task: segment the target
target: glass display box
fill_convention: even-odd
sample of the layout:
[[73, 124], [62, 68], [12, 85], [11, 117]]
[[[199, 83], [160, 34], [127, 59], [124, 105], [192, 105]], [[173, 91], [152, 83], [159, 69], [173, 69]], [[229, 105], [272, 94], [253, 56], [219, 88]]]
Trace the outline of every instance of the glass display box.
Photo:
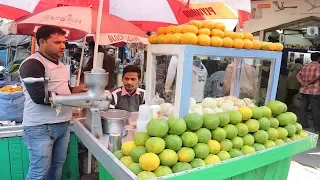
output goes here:
[[[254, 50], [210, 47], [189, 45], [178, 45], [157, 44], [148, 46], [147, 54], [146, 85], [146, 104], [155, 104], [155, 98], [162, 98], [165, 102], [169, 102], [173, 104], [173, 116], [184, 117], [189, 111], [189, 105], [190, 97], [193, 97], [199, 104], [205, 97], [220, 98], [218, 97], [232, 96], [240, 98], [249, 98], [254, 101], [256, 105], [263, 105], [270, 101], [275, 99], [277, 90], [281, 63], [282, 52]], [[167, 90], [169, 86], [172, 90]]]

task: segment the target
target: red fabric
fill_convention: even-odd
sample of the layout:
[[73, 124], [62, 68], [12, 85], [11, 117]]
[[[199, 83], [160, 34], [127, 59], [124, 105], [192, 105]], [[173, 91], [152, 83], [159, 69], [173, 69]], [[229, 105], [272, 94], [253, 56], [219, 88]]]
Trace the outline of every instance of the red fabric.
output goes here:
[[175, 16], [180, 24], [190, 21], [191, 19], [198, 20], [204, 20], [204, 17], [200, 16], [192, 17], [193, 18], [188, 18], [188, 17], [184, 15], [183, 11], [193, 9], [189, 7], [190, 0], [189, 0], [185, 2], [177, 0], [168, 0], [169, 4], [171, 7]]
[[23, 10], [8, 6], [4, 5], [1, 5], [0, 3], [0, 17], [13, 20], [24, 16], [30, 14], [29, 12]]
[[[123, 42], [118, 42], [120, 43], [110, 44], [113, 46], [118, 47], [122, 47], [126, 46], [127, 43]], [[86, 39], [87, 44], [88, 43], [94, 41], [94, 37], [92, 36], [87, 36]]]
[[244, 22], [250, 19], [250, 15], [249, 12], [244, 11], [242, 10], [238, 10], [238, 21], [240, 29], [244, 28]]
[[[98, 9], [99, 1], [100, 0], [40, 0], [40, 1], [32, 13], [36, 13], [44, 11], [53, 8], [63, 6], [74, 6], [87, 7], [91, 7], [91, 4], [93, 9]], [[27, 15], [30, 14], [29, 12], [19, 9], [3, 5], [0, 5], [0, 17], [14, 20]], [[109, 0], [104, 0], [103, 7], [103, 11], [109, 13]]]
[[[100, 33], [112, 34], [113, 33], [130, 35], [148, 38], [147, 34], [133, 24], [118, 17], [107, 13], [103, 13], [102, 18], [102, 23], [100, 27]], [[84, 24], [81, 26], [85, 28], [84, 23], [91, 24], [91, 31], [87, 32], [79, 30], [72, 28], [76, 28], [70, 24], [66, 23], [64, 24], [60, 24], [63, 29], [70, 31], [69, 36], [68, 34], [68, 39], [73, 40], [81, 39], [83, 37], [87, 34], [96, 33], [97, 15], [97, 11], [89, 8], [77, 7], [60, 7], [65, 9], [60, 10], [72, 14], [72, 12], [78, 12], [80, 11], [84, 13], [85, 11], [92, 15], [92, 19], [85, 18], [81, 19]], [[44, 24], [38, 23], [19, 23], [25, 20], [31, 18], [38, 19], [37, 16], [41, 19], [44, 14], [49, 14], [50, 15], [55, 13], [57, 8], [52, 9], [48, 10], [39, 14], [37, 13], [26, 16], [16, 20], [15, 23], [17, 24], [18, 34], [26, 34], [33, 35], [36, 26], [40, 26]]]
[[[210, 2], [202, 6], [200, 5], [190, 5], [190, 1], [186, 0], [168, 0], [169, 4], [173, 10], [173, 12], [176, 17], [179, 24], [187, 23], [191, 19], [203, 20], [208, 19], [220, 19], [227, 18], [222, 14], [224, 14], [230, 18], [230, 13], [228, 9], [222, 8], [218, 5], [210, 5]], [[92, 9], [98, 9], [99, 0], [40, 0], [33, 13], [44, 11], [49, 9], [61, 6], [76, 6], [87, 7], [92, 5]], [[30, 14], [29, 12], [14, 8], [3, 5], [0, 5], [0, 17], [14, 20], [24, 16]], [[167, 26], [171, 24], [161, 22], [131, 21], [133, 23], [143, 30], [148, 31], [156, 31], [158, 27], [163, 26]], [[103, 11], [109, 14], [109, 8], [110, 4], [109, 0], [104, 0]], [[245, 13], [241, 15], [243, 12], [240, 11], [239, 15], [239, 20], [240, 26], [243, 26], [243, 22], [247, 20], [245, 17], [240, 20], [241, 16], [246, 16]]]

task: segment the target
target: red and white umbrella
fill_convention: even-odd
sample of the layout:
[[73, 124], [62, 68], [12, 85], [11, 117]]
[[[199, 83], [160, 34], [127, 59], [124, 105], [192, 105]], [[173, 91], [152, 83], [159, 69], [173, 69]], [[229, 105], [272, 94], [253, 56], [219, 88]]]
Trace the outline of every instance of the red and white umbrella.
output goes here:
[[[29, 15], [19, 19], [13, 21], [9, 32], [13, 34], [24, 34], [33, 35], [41, 25], [53, 25], [62, 27], [67, 33], [66, 35], [67, 39], [72, 40], [78, 40], [91, 33], [94, 34], [98, 31], [96, 30], [97, 24], [97, 17], [98, 12], [92, 8], [86, 7], [65, 6], [51, 9], [38, 13]], [[143, 31], [133, 24], [118, 17], [107, 13], [103, 13], [100, 28], [100, 35], [99, 44], [105, 45], [117, 43], [121, 42], [130, 43], [139, 43], [148, 44], [148, 36]]]
[[[210, 20], [214, 19], [232, 21], [237, 22], [239, 18], [242, 21], [247, 20], [248, 14], [251, 10], [251, 0], [151, 0], [103, 0], [103, 11], [120, 17], [135, 24], [142, 29], [148, 31], [155, 31], [158, 27], [173, 24], [183, 24], [192, 19], [203, 20]], [[22, 0], [0, 0], [0, 17], [11, 19], [16, 19], [32, 13], [39, 12], [49, 9], [61, 6], [82, 6], [86, 7], [90, 6], [94, 9], [97, 9], [99, 4], [99, 0]]]

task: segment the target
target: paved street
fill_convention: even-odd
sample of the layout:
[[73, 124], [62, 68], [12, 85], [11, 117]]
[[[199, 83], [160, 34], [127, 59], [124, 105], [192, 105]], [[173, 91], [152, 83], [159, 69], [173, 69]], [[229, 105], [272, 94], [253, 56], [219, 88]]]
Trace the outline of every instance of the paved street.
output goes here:
[[[303, 165], [315, 168], [320, 170], [320, 140], [318, 139], [317, 147], [306, 152], [294, 156], [292, 160], [297, 162]], [[305, 130], [310, 132], [314, 132], [313, 124], [313, 120], [309, 120], [309, 122], [310, 128], [304, 129]], [[295, 108], [291, 108], [291, 111], [295, 112], [297, 115], [300, 107], [293, 107]]]
[[[304, 165], [315, 168], [320, 170], [320, 140], [318, 139], [317, 147], [306, 152], [299, 154], [295, 156], [294, 156], [292, 160], [297, 162], [303, 165]], [[311, 132], [314, 130], [310, 128], [307, 129], [304, 129]]]

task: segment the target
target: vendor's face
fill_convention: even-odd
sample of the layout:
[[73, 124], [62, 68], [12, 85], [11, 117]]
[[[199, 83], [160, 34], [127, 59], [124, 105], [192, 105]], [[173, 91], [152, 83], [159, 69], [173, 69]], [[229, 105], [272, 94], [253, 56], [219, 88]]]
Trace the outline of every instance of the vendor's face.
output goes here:
[[47, 55], [55, 59], [57, 59], [63, 56], [66, 47], [65, 45], [65, 41], [66, 41], [64, 36], [62, 35], [56, 34], [52, 34], [47, 40], [41, 39], [40, 40], [40, 48], [42, 48]]
[[128, 72], [124, 74], [122, 79], [123, 85], [129, 93], [134, 93], [138, 87], [138, 86], [141, 81], [142, 80], [138, 78], [138, 73], [134, 72]]

